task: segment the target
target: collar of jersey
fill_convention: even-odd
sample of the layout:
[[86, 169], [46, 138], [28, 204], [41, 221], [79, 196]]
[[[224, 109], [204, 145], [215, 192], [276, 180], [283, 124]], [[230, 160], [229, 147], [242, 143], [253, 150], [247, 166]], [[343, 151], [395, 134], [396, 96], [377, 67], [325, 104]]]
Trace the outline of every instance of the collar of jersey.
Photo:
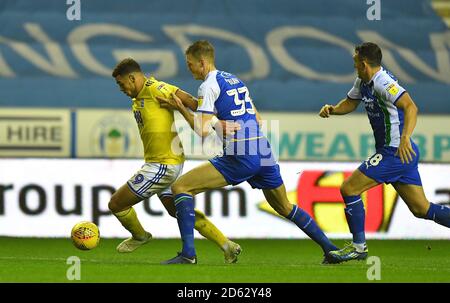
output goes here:
[[144, 77], [145, 79], [144, 84], [141, 90], [136, 97], [137, 98], [133, 98], [133, 100], [134, 100], [138, 99], [142, 97], [141, 94], [143, 94], [144, 91], [146, 87], [145, 84], [148, 80], [150, 78]]
[[211, 71], [206, 75], [205, 80], [206, 81], [213, 72], [217, 72], [219, 70], [216, 69]]
[[368, 84], [369, 86], [373, 86], [375, 78], [383, 71], [383, 67], [381, 67], [379, 71], [375, 73], [371, 79]]

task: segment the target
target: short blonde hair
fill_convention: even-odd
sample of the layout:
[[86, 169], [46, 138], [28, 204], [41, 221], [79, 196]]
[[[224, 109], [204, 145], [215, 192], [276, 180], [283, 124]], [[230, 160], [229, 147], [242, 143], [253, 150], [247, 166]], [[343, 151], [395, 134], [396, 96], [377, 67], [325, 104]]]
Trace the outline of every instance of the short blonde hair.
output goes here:
[[200, 59], [201, 57], [205, 57], [211, 60], [213, 62], [215, 58], [214, 53], [214, 48], [212, 44], [209, 41], [205, 40], [199, 40], [190, 45], [187, 49], [185, 53], [186, 55], [190, 55], [194, 57], [196, 59]]

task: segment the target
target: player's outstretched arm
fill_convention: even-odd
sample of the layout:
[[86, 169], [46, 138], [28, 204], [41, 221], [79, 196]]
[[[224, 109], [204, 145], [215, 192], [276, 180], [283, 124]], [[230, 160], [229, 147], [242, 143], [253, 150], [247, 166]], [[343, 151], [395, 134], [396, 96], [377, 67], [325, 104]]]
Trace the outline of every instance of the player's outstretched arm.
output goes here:
[[[190, 112], [183, 106], [179, 107], [180, 112], [189, 124], [192, 129], [202, 138], [209, 136], [214, 130], [214, 125], [219, 121], [216, 116], [212, 114], [200, 113], [194, 114]], [[178, 104], [181, 102], [175, 94], [172, 98], [177, 99]]]
[[416, 156], [416, 154], [412, 147], [410, 138], [416, 125], [417, 119], [418, 109], [408, 93], [404, 93], [395, 103], [397, 107], [403, 110], [404, 114], [404, 124], [401, 137], [399, 146], [396, 155], [398, 155], [403, 163], [408, 163], [413, 160], [413, 155]]
[[355, 100], [347, 98], [342, 100], [336, 105], [335, 106], [327, 104], [322, 107], [319, 113], [319, 115], [323, 118], [327, 118], [331, 115], [344, 115], [354, 111], [358, 106], [360, 102], [359, 100]]
[[[240, 125], [232, 121], [226, 121], [218, 120], [215, 115], [209, 114], [200, 113], [196, 115], [187, 108], [184, 101], [178, 97], [178, 92], [180, 91], [179, 89], [176, 93], [172, 93], [172, 98], [170, 99], [165, 98], [158, 96], [155, 97], [160, 103], [162, 107], [169, 107], [178, 110], [183, 116], [190, 126], [199, 136], [204, 137], [208, 136], [215, 129], [217, 133], [223, 133], [224, 136], [230, 135], [234, 135], [235, 131], [240, 130]], [[184, 93], [182, 96], [186, 96]]]
[[176, 92], [176, 96], [180, 98], [184, 106], [188, 108], [193, 111], [196, 111], [198, 106], [198, 100], [194, 97], [188, 93], [180, 89], [179, 88]]
[[[156, 98], [160, 103], [162, 107], [168, 108], [172, 108], [178, 110], [189, 124], [191, 128], [199, 134], [197, 125], [194, 113], [189, 110], [185, 105], [186, 100], [189, 99], [190, 94], [184, 93], [180, 93], [181, 89], [176, 91], [178, 92], [170, 94], [172, 98], [164, 98], [160, 96], [156, 96]], [[179, 94], [182, 96], [183, 100], [177, 95]], [[187, 103], [190, 104], [189, 100]]]

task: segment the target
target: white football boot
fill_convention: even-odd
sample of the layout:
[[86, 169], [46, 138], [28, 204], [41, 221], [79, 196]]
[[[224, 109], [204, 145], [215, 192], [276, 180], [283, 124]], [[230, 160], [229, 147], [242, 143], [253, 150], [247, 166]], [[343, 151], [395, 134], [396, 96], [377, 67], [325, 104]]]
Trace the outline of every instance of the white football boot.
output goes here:
[[238, 255], [240, 254], [242, 250], [239, 244], [236, 243], [231, 241], [228, 241], [227, 243], [227, 247], [224, 252], [224, 262], [229, 264], [232, 263], [236, 263], [238, 259]]
[[132, 252], [141, 246], [147, 243], [151, 240], [152, 240], [152, 234], [148, 232], [146, 232], [146, 237], [142, 240], [138, 240], [131, 237], [121, 242], [117, 247], [117, 251], [120, 253], [128, 253]]

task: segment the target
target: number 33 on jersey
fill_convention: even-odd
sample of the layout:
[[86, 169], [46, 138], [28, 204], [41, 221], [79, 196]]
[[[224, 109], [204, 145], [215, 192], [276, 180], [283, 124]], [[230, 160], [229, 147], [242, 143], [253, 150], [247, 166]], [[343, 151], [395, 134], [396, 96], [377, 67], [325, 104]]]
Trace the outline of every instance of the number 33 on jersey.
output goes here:
[[197, 111], [209, 114], [215, 114], [219, 120], [229, 120], [237, 122], [241, 124], [241, 130], [246, 129], [246, 131], [236, 132], [235, 139], [246, 140], [260, 137], [261, 133], [256, 118], [255, 111], [250, 94], [248, 89], [242, 81], [232, 74], [222, 71], [214, 70], [209, 73], [204, 81], [199, 88], [198, 93], [199, 104]]

